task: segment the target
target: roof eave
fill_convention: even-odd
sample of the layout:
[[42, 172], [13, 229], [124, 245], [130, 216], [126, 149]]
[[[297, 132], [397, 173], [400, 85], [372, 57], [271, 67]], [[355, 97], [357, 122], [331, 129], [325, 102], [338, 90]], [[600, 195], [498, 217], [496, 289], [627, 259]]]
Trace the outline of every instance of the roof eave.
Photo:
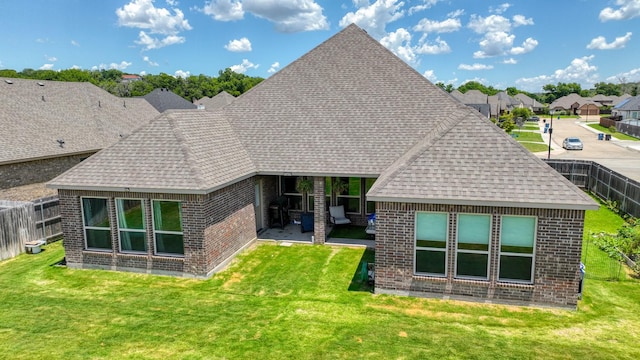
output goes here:
[[367, 201], [386, 202], [397, 202], [408, 203], [431, 204], [456, 205], [483, 206], [507, 207], [518, 208], [552, 209], [569, 210], [597, 210], [601, 207], [595, 201], [591, 204], [583, 203], [579, 204], [575, 203], [556, 203], [534, 202], [515, 202], [495, 200], [482, 200], [460, 199], [451, 199], [396, 197], [374, 196], [367, 196]]

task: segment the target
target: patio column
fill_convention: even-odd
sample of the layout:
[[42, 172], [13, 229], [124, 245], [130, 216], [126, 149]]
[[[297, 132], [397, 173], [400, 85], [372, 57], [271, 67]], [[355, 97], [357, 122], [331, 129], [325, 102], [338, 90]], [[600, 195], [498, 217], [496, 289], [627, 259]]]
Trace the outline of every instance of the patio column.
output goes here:
[[326, 216], [325, 205], [326, 201], [325, 192], [325, 177], [320, 177], [316, 176], [314, 179], [314, 244], [324, 244], [326, 236]]

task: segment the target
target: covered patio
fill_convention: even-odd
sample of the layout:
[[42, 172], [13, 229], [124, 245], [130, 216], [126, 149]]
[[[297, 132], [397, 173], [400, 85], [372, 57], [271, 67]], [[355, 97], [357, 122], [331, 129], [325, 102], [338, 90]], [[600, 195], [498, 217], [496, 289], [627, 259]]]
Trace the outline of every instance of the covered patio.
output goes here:
[[[313, 244], [313, 232], [301, 232], [301, 228], [299, 224], [288, 224], [281, 228], [268, 228], [264, 229], [258, 233], [258, 240], [269, 241], [276, 241]], [[359, 246], [366, 247], [371, 249], [375, 248], [375, 239], [359, 239], [339, 238], [327, 237], [325, 244], [333, 245], [354, 246]], [[328, 226], [326, 230], [329, 235], [331, 233], [332, 227]]]

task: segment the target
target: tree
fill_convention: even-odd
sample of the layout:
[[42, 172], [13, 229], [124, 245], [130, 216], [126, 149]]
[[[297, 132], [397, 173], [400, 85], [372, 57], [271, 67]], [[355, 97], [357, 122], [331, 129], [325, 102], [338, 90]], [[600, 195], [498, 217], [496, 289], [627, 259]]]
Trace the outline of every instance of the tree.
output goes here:
[[529, 108], [525, 108], [524, 107], [520, 108], [517, 108], [513, 109], [511, 113], [514, 118], [518, 118], [519, 117], [525, 120], [532, 116], [532, 112]]
[[621, 86], [616, 84], [610, 83], [599, 82], [599, 83], [594, 84], [594, 86], [596, 94], [601, 94], [609, 96], [610, 95], [620, 96], [622, 93]]

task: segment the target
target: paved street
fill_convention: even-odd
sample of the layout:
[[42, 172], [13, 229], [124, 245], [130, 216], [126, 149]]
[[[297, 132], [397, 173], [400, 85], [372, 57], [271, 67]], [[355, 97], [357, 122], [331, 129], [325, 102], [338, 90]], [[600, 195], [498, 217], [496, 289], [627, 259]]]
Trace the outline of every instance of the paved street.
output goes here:
[[[598, 132], [591, 128], [586, 126], [586, 122], [582, 119], [556, 119], [553, 120], [552, 148], [551, 155], [551, 159], [573, 159], [592, 160], [598, 163], [622, 174], [630, 178], [640, 182], [640, 142], [632, 141], [621, 141], [614, 138], [610, 141], [598, 140]], [[562, 148], [562, 142], [565, 137], [580, 137], [584, 145], [584, 150], [580, 151], [573, 150], [567, 151]], [[544, 140], [548, 145], [549, 135], [541, 131]], [[547, 152], [535, 153], [541, 158], [547, 158]], [[542, 129], [544, 125], [542, 118], [539, 123]], [[549, 122], [548, 116], [545, 121]]]

